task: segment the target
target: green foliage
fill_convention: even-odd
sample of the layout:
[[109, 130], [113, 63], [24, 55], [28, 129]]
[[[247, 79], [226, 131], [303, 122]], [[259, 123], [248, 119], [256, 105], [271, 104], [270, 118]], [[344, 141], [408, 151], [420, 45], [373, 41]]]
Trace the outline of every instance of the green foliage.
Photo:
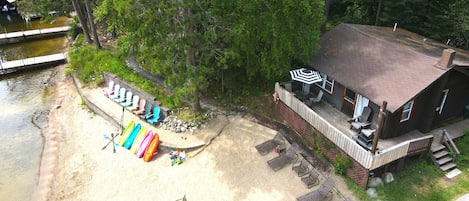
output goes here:
[[464, 136], [456, 141], [456, 145], [458, 148], [461, 154], [456, 156], [456, 161], [455, 161], [457, 165], [460, 169], [468, 169], [469, 167], [469, 146], [467, 146], [469, 143], [469, 130], [467, 130], [463, 132], [464, 134]]
[[341, 155], [337, 155], [335, 159], [335, 163], [333, 165], [334, 169], [334, 173], [340, 175], [344, 175], [346, 170], [352, 165], [352, 161], [350, 159], [346, 157], [342, 157]]
[[68, 33], [67, 33], [69, 37], [74, 38], [80, 33], [81, 33], [81, 28], [79, 27], [79, 23], [77, 19], [75, 17], [74, 19], [70, 25], [71, 28]]

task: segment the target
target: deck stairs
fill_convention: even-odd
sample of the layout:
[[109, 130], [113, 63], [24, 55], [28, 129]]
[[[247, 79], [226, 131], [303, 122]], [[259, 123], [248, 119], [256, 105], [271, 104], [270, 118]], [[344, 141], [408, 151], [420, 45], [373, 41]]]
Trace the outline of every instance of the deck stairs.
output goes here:
[[461, 171], [459, 170], [454, 162], [456, 157], [459, 153], [459, 151], [454, 143], [447, 133], [446, 131], [443, 131], [442, 139], [441, 143], [431, 148], [431, 152], [432, 156], [431, 157], [434, 164], [441, 170], [445, 172], [446, 172], [446, 177], [450, 178], [450, 179], [455, 177], [461, 173]]

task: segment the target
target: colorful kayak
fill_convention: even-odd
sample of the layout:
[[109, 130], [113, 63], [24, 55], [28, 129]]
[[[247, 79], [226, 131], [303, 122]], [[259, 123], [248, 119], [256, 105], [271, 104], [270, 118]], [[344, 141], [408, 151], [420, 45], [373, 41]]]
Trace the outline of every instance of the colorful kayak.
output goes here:
[[[147, 129], [143, 128], [142, 128], [137, 136], [134, 141], [131, 147], [130, 152], [135, 155], [138, 150], [144, 138], [148, 133], [147, 133]], [[149, 131], [148, 132], [152, 132], [151, 130]]]
[[127, 139], [124, 144], [124, 146], [126, 149], [130, 149], [131, 145], [132, 147], [133, 142], [140, 131], [142, 127], [140, 123], [138, 123], [136, 127], [133, 130]]
[[136, 155], [138, 158], [142, 158], [145, 152], [145, 151], [153, 138], [153, 132], [148, 132], [144, 139], [140, 145], [140, 146], [136, 154]]
[[146, 150], [144, 156], [143, 160], [146, 162], [148, 162], [152, 159], [154, 155], [156, 155], [159, 144], [160, 143], [159, 136], [156, 132], [150, 144]]
[[121, 139], [120, 137], [118, 144], [120, 145], [118, 146], [123, 146], [126, 140], [130, 134], [133, 130], [135, 126], [135, 122], [133, 121], [131, 121], [126, 128], [122, 134]]

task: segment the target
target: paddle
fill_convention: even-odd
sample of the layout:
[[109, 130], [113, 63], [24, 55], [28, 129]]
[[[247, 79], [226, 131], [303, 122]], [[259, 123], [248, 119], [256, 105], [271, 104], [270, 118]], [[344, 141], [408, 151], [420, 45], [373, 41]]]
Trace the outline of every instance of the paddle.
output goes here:
[[114, 138], [118, 136], [118, 134], [114, 135], [112, 132], [111, 137], [110, 139], [106, 134], [104, 134], [104, 138], [108, 139], [109, 140], [107, 144], [106, 145], [102, 147], [102, 150], [106, 149], [109, 144], [112, 143], [113, 145], [113, 149], [114, 153], [116, 152], [115, 147]]

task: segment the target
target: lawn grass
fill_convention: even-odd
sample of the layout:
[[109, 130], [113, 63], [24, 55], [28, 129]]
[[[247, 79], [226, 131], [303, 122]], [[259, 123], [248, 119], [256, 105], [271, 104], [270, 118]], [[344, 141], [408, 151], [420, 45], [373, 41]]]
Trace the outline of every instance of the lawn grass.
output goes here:
[[461, 153], [462, 154], [457, 156], [456, 161], [457, 166], [463, 173], [452, 179], [446, 178], [445, 173], [437, 168], [431, 161], [429, 153], [422, 158], [410, 158], [402, 171], [394, 174], [394, 181], [381, 187], [377, 187], [378, 197], [372, 198], [367, 196], [366, 191], [357, 186], [354, 182], [349, 179], [345, 179], [349, 189], [353, 191], [358, 199], [367, 201], [368, 200], [398, 201], [402, 200], [409, 201], [442, 201], [453, 200], [468, 192], [469, 194], [469, 145], [469, 131], [465, 131], [465, 135], [460, 139], [455, 142]]

